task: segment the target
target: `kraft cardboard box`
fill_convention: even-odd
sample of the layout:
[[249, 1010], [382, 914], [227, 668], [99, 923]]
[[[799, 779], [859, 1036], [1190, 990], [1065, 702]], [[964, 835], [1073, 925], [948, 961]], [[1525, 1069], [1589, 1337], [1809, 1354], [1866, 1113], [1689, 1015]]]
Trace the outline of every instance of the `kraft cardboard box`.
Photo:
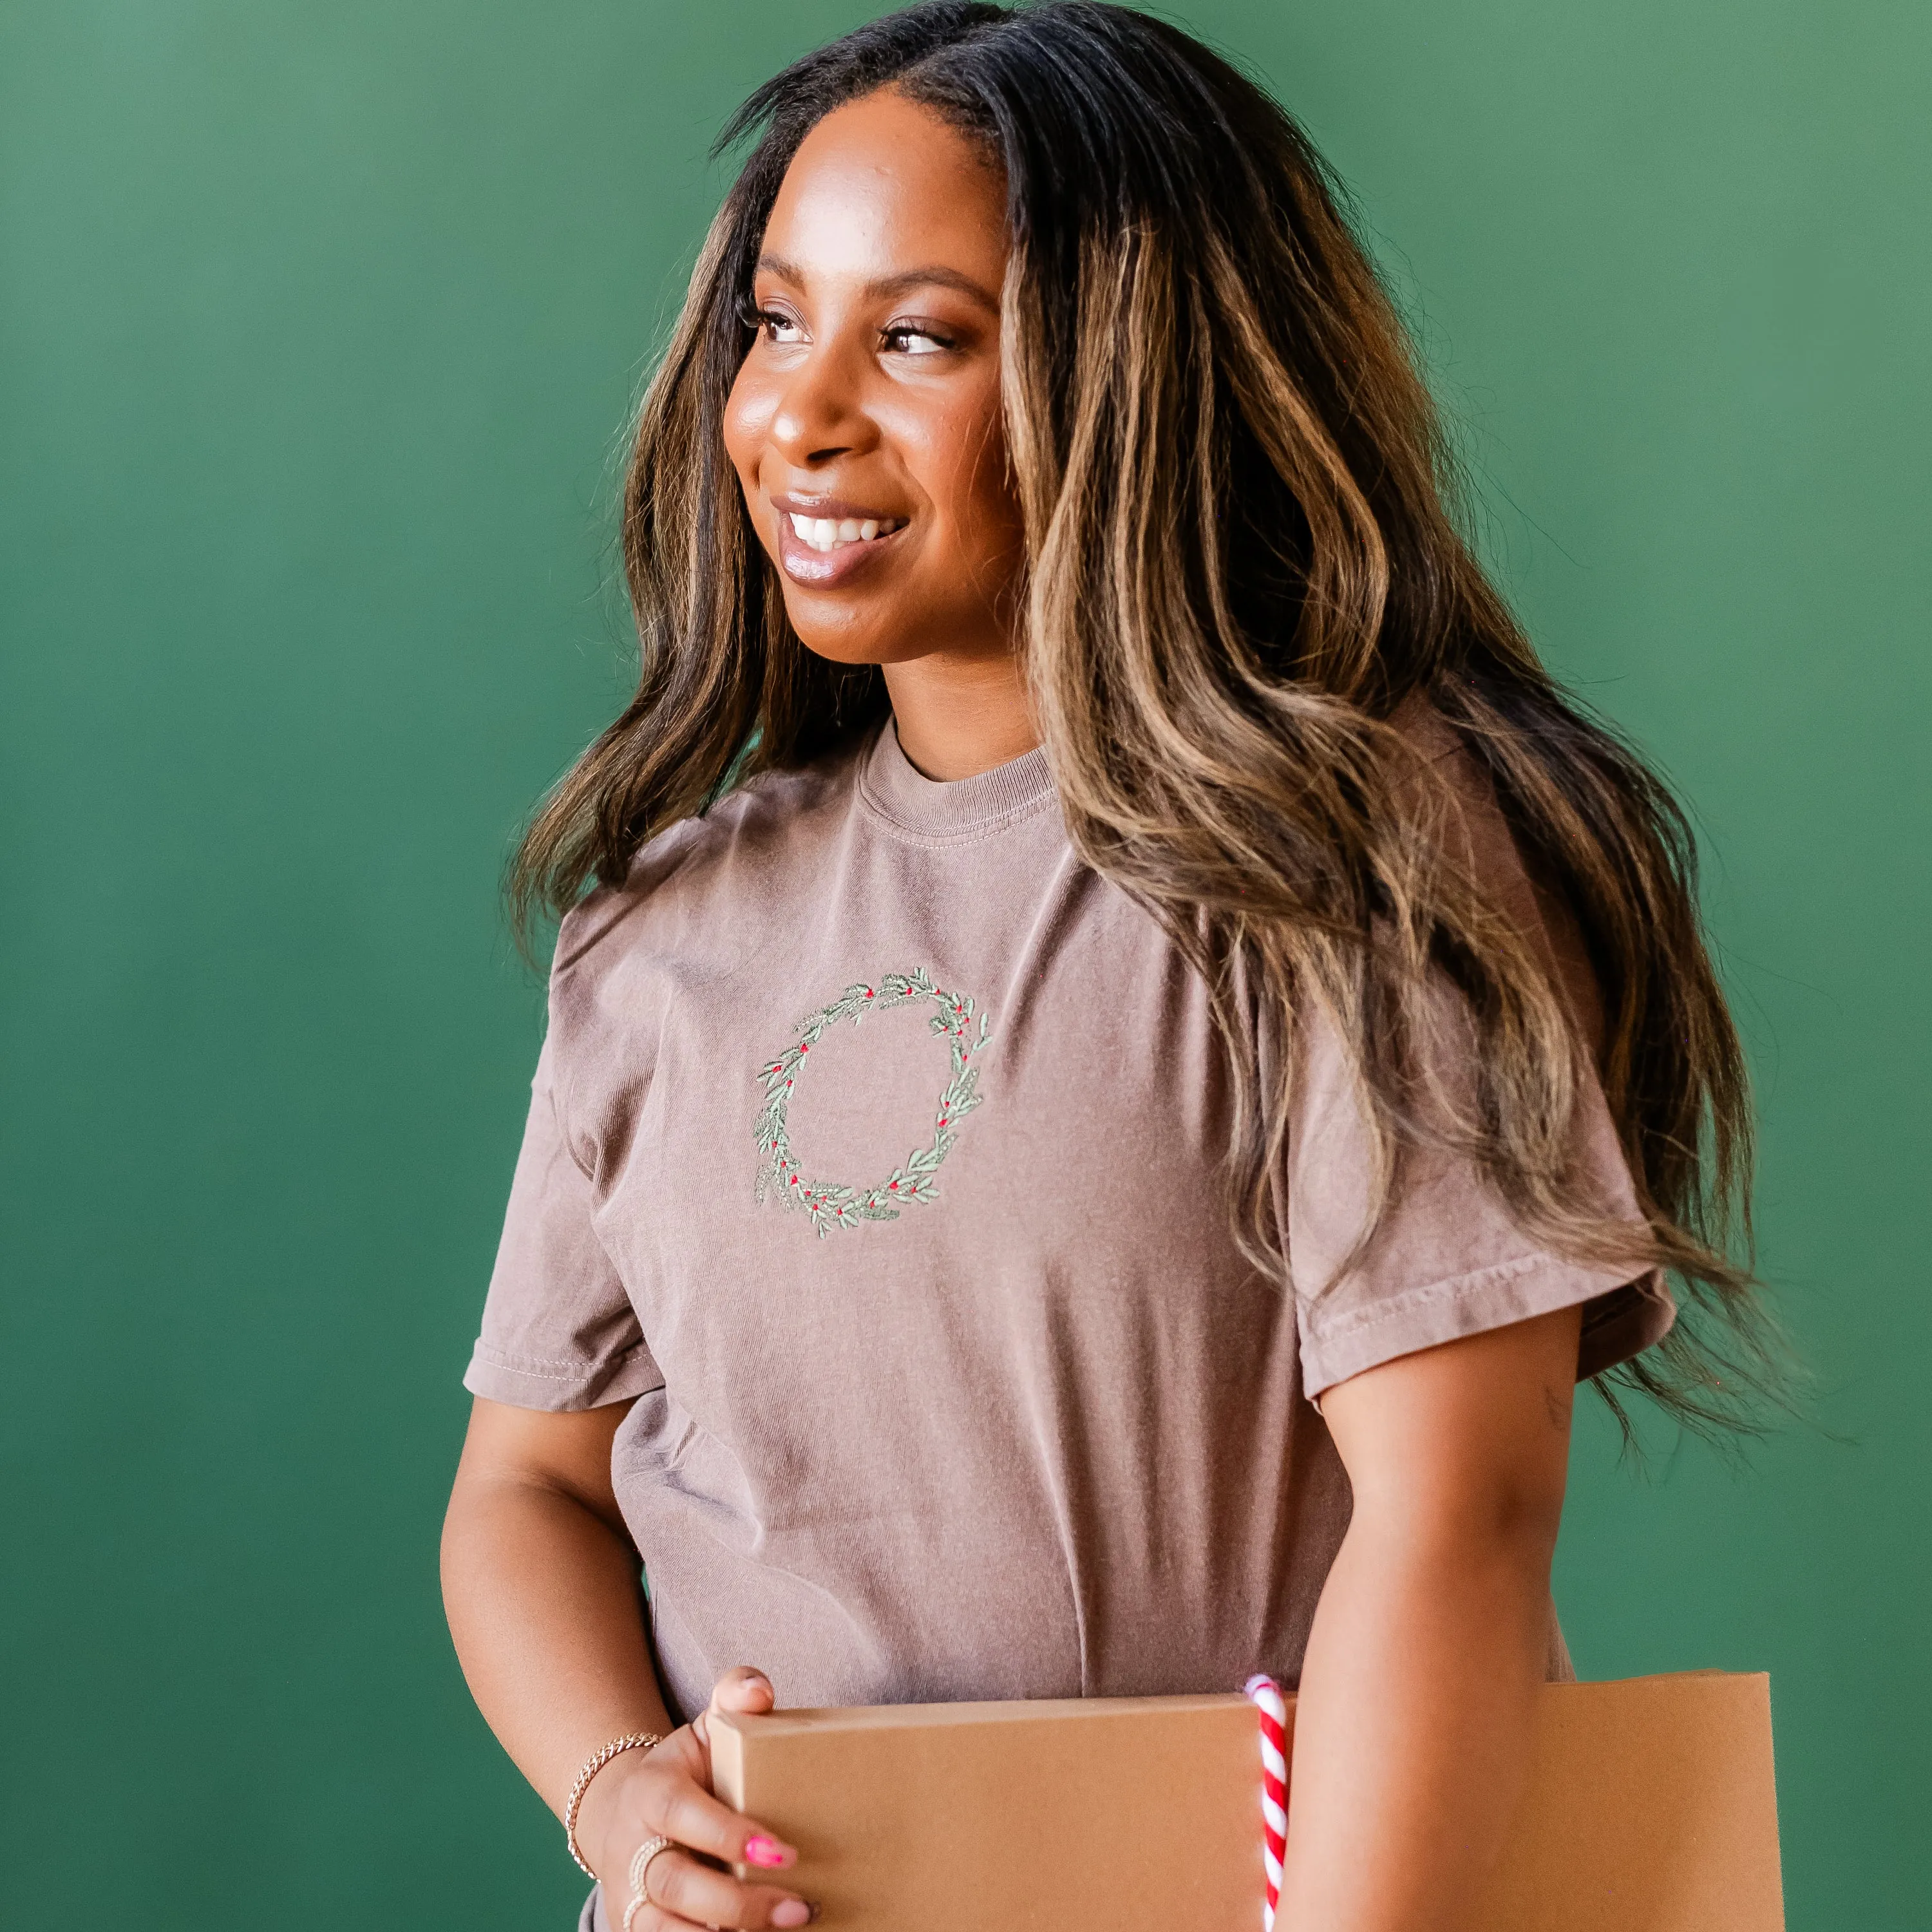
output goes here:
[[[787, 1882], [818, 1900], [828, 1932], [1254, 1932], [1263, 1915], [1259, 1753], [1255, 1707], [1236, 1695], [794, 1711], [712, 1719], [714, 1778], [721, 1796], [797, 1845], [801, 1862]], [[1712, 1671], [1600, 1684], [1550, 1685], [1543, 1693], [1529, 1791], [1484, 1924], [1496, 1932], [1783, 1932], [1768, 1678]]]

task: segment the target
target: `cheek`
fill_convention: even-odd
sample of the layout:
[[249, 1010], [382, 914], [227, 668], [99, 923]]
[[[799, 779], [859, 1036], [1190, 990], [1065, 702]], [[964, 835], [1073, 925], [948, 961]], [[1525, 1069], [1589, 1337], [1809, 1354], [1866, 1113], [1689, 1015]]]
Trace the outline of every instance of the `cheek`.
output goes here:
[[920, 478], [942, 512], [955, 543], [972, 550], [1006, 547], [1018, 515], [1006, 470], [1004, 429], [997, 385], [988, 392], [962, 399], [921, 426]]
[[747, 492], [755, 488], [759, 465], [775, 409], [774, 400], [765, 393], [764, 386], [749, 372], [748, 364], [741, 369], [728, 398], [723, 418], [723, 439], [727, 454]]

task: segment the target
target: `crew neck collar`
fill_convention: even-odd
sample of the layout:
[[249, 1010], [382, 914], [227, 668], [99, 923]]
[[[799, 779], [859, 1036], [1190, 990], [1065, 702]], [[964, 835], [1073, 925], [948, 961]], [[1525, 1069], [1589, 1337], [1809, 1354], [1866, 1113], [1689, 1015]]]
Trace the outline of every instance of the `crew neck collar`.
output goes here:
[[1053, 785], [1043, 747], [1037, 746], [1016, 758], [965, 778], [944, 782], [928, 778], [910, 762], [898, 741], [896, 720], [888, 715], [863, 762], [860, 788], [871, 805], [890, 821], [914, 831], [936, 836], [982, 832], [1031, 808], [1052, 795]]

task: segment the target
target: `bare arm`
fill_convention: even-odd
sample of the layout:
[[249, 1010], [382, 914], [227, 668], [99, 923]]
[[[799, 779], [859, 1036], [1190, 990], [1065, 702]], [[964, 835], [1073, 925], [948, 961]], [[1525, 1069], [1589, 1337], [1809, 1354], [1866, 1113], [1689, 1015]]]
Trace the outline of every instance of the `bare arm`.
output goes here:
[[[441, 1558], [446, 1610], [459, 1658], [478, 1707], [520, 1769], [560, 1818], [580, 1767], [606, 1742], [630, 1732], [673, 1732], [650, 1659], [639, 1586], [638, 1564], [610, 1486], [610, 1444], [627, 1403], [561, 1414], [525, 1410], [477, 1399], [445, 1523]], [[777, 1867], [793, 1862], [792, 1850], [712, 1797], [704, 1716], [652, 1751], [623, 1754], [592, 1780], [579, 1814], [578, 1839], [620, 1915], [627, 1899], [626, 1867], [643, 1839], [658, 1833], [717, 1857]], [[650, 1907], [637, 1917], [633, 1932], [670, 1932], [699, 1922], [743, 1928], [803, 1924], [808, 1911], [794, 1894], [743, 1884], [680, 1855], [667, 1853], [650, 1867], [649, 1896], [678, 1911]], [[760, 1673], [738, 1670], [720, 1682], [713, 1708], [770, 1709], [772, 1689]]]
[[1549, 1578], [1563, 1498], [1581, 1312], [1572, 1308], [1400, 1358], [1335, 1386], [1322, 1406], [1354, 1490], [1352, 1522], [1318, 1606], [1298, 1699], [1280, 1922], [1305, 1932], [1477, 1932], [1483, 1884], [1497, 1862], [1526, 1773], [1535, 1696], [1545, 1675], [1550, 1640]]
[[442, 1567], [446, 1612], [458, 1655], [476, 1702], [510, 1756], [559, 1816], [578, 1769], [604, 1742], [630, 1731], [668, 1732], [672, 1727], [649, 1657], [638, 1580], [639, 1565], [610, 1486], [610, 1446], [628, 1403], [568, 1414], [544, 1413], [477, 1400], [443, 1528]]

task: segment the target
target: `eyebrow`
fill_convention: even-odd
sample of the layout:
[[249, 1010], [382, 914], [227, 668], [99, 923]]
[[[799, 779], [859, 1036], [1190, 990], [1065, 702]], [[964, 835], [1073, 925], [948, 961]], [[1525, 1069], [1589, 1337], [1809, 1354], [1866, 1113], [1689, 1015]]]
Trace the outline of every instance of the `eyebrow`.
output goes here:
[[[874, 299], [890, 299], [923, 286], [940, 286], [963, 294], [996, 315], [1000, 308], [998, 299], [968, 276], [939, 264], [922, 266], [867, 283], [864, 292]], [[763, 254], [758, 260], [756, 268], [802, 287], [808, 278], [797, 265], [772, 254]]]

